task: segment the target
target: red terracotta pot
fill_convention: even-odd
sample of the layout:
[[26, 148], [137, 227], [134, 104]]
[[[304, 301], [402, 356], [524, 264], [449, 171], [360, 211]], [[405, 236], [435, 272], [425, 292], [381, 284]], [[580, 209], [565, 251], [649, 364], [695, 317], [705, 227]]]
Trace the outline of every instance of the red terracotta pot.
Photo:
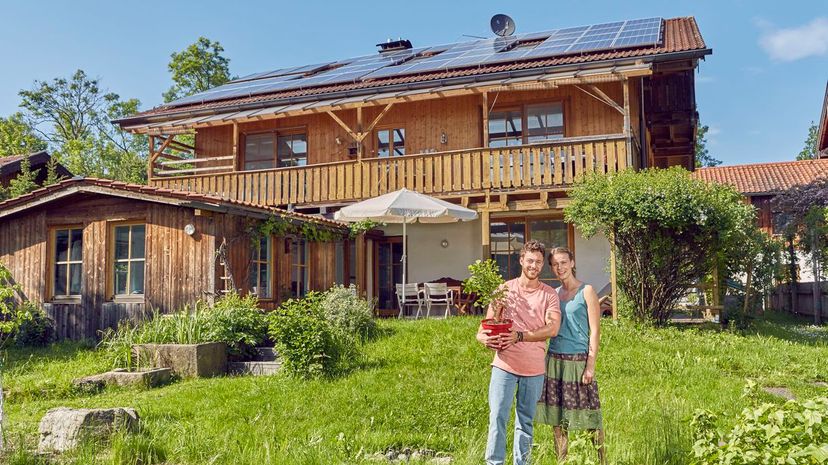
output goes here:
[[491, 330], [490, 335], [493, 336], [510, 332], [512, 327], [513, 321], [510, 319], [501, 320], [501, 322], [495, 323], [493, 319], [486, 319], [482, 320], [483, 330]]

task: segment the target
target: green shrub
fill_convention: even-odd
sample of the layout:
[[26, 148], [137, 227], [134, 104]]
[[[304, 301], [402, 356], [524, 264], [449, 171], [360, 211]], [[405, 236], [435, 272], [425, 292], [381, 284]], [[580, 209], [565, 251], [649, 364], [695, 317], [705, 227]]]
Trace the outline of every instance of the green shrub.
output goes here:
[[376, 323], [373, 317], [373, 307], [370, 301], [358, 296], [354, 286], [347, 287], [337, 285], [325, 292], [321, 305], [325, 315], [329, 322], [346, 334], [354, 335], [363, 342], [373, 337], [376, 332]]
[[[477, 299], [474, 304], [482, 309], [485, 313], [490, 304], [501, 300], [505, 297], [506, 291], [504, 287], [504, 280], [500, 273], [497, 263], [491, 259], [485, 260], [477, 260], [468, 266], [470, 277], [463, 282], [463, 288], [466, 293], [472, 293], [476, 295]], [[498, 305], [496, 309], [495, 319], [500, 321], [502, 309], [502, 306]]]
[[14, 336], [14, 344], [19, 347], [41, 347], [49, 344], [54, 338], [54, 323], [40, 306], [33, 302], [27, 301], [20, 305], [20, 310], [26, 312], [30, 317], [23, 320], [17, 329]]
[[324, 376], [332, 376], [346, 368], [348, 364], [358, 353], [352, 338], [328, 320], [321, 305], [326, 295], [313, 292], [303, 299], [290, 299], [269, 315], [270, 321], [269, 330], [275, 346], [283, 361], [283, 368], [289, 373], [298, 377], [309, 378]]
[[214, 306], [205, 312], [206, 336], [208, 340], [216, 342], [223, 342], [227, 344], [229, 355], [250, 355], [253, 348], [261, 344], [267, 337], [268, 324], [265, 314], [258, 306], [257, 298], [250, 296], [242, 297], [236, 293], [230, 293], [219, 299]]
[[709, 411], [697, 411], [691, 423], [694, 430], [693, 463], [699, 465], [725, 465], [815, 464], [828, 462], [828, 398], [821, 397], [801, 402], [792, 399], [781, 406], [765, 403], [744, 409], [730, 432], [721, 432], [716, 428], [717, 417]]

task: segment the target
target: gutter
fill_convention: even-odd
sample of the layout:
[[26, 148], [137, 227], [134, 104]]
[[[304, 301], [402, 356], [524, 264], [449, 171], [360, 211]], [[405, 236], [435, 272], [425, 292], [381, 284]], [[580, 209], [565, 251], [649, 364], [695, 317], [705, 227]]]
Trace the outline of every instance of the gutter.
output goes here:
[[706, 48], [689, 51], [673, 52], [649, 56], [617, 58], [570, 65], [553, 65], [543, 67], [468, 76], [463, 76], [368, 88], [277, 99], [251, 103], [237, 104], [202, 110], [186, 110], [155, 116], [133, 117], [111, 120], [111, 123], [120, 125], [121, 127], [144, 123], [155, 123], [187, 117], [209, 116], [229, 112], [258, 109], [280, 104], [288, 105], [313, 102], [322, 99], [343, 98], [374, 95], [387, 92], [415, 90], [432, 87], [437, 83], [442, 86], [484, 82], [491, 80], [516, 78], [547, 74], [551, 72], [579, 71], [606, 66], [611, 64], [618, 65], [628, 62], [634, 63], [640, 61], [647, 63], [654, 63], [691, 58], [701, 58], [712, 53], [712, 49]]

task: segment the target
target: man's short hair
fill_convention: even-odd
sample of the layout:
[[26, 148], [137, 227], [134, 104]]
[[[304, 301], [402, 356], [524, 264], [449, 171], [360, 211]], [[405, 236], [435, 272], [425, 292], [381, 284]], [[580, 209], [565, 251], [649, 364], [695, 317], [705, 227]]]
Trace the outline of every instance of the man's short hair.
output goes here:
[[539, 241], [535, 240], [531, 240], [526, 242], [521, 249], [520, 254], [521, 259], [527, 252], [537, 252], [541, 254], [541, 256], [545, 256], [545, 247], [543, 243]]

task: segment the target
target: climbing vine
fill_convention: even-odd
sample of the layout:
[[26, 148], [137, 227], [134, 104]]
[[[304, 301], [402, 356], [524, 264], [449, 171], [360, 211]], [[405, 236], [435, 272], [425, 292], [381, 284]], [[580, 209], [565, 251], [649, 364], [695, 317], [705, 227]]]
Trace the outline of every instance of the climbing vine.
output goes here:
[[263, 237], [278, 236], [282, 237], [293, 234], [301, 237], [310, 242], [330, 242], [340, 240], [345, 237], [345, 233], [322, 227], [315, 223], [309, 222], [305, 222], [298, 224], [279, 216], [271, 215], [264, 221], [259, 221], [249, 227], [250, 237], [255, 247], [259, 245]]
[[349, 224], [350, 233], [349, 235], [352, 239], [373, 229], [383, 224], [369, 219], [353, 222]]

